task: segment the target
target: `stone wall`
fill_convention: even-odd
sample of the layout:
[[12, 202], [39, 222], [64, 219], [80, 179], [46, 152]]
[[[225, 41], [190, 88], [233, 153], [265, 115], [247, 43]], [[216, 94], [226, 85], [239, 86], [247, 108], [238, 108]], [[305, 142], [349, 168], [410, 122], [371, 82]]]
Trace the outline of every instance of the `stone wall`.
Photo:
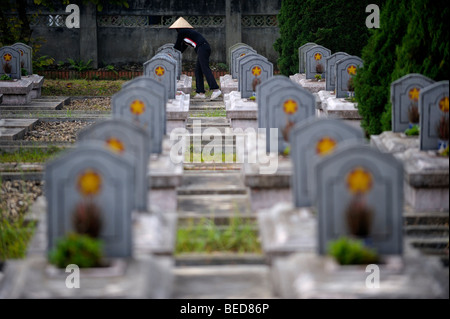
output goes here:
[[[260, 54], [268, 58], [275, 65], [278, 55], [272, 45], [279, 36], [279, 30], [276, 17], [281, 6], [281, 0], [265, 0], [257, 2], [238, 0], [217, 0], [209, 1], [187, 0], [128, 0], [129, 8], [108, 5], [99, 13], [92, 5], [73, 0], [69, 2], [80, 6], [80, 29], [70, 29], [65, 26], [66, 13], [65, 6], [56, 7], [54, 11], [33, 4], [33, 0], [28, 0], [27, 13], [30, 15], [38, 13], [32, 24], [33, 37], [45, 39], [39, 54], [52, 56], [57, 61], [65, 61], [69, 58], [86, 61], [93, 59], [93, 67], [115, 63], [142, 63], [152, 57], [160, 46], [166, 43], [176, 42], [176, 31], [167, 29], [180, 15], [188, 19], [194, 27], [206, 37], [212, 48], [211, 61], [227, 63], [228, 48], [235, 43], [242, 42], [249, 44]], [[187, 49], [183, 56], [184, 61], [191, 62], [197, 60], [193, 49]]]

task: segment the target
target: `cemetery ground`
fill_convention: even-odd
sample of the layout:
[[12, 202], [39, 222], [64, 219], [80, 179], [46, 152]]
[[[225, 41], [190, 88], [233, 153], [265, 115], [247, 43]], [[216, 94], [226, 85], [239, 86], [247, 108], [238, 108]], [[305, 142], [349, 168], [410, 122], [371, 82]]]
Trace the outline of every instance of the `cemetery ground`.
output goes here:
[[[244, 185], [236, 186], [240, 183], [239, 173], [233, 165], [229, 168], [227, 164], [206, 163], [202, 157], [200, 166], [190, 165], [185, 166], [185, 180], [186, 186], [178, 191], [178, 204], [181, 209], [186, 208], [186, 215], [190, 215], [198, 203], [192, 203], [192, 198], [211, 197], [198, 204], [204, 209], [208, 209], [208, 201], [215, 198], [219, 202], [210, 206], [220, 207], [216, 223], [209, 218], [199, 217], [186, 217], [178, 229], [175, 251], [177, 258], [177, 283], [174, 298], [226, 298], [226, 286], [234, 292], [236, 298], [267, 298], [271, 297], [255, 218], [241, 218], [240, 209], [249, 211], [242, 203], [242, 197], [249, 201]], [[19, 140], [1, 141], [0, 163], [2, 176], [1, 187], [1, 211], [7, 232], [2, 232], [2, 243], [18, 242], [13, 251], [6, 252], [8, 258], [19, 258], [25, 256], [27, 245], [35, 226], [27, 214], [37, 198], [43, 194], [44, 184], [42, 178], [45, 162], [54, 158], [66, 150], [73, 147], [78, 132], [98, 120], [109, 118], [111, 114], [111, 96], [119, 91], [125, 80], [103, 81], [77, 79], [69, 80], [46, 80], [42, 89], [43, 97], [50, 96], [64, 97], [64, 102], [58, 110], [2, 110], [2, 117], [21, 119], [38, 119]], [[190, 115], [192, 119], [216, 121], [225, 118], [226, 113], [222, 103], [218, 102], [206, 104], [194, 101], [191, 105]], [[229, 282], [216, 289], [205, 289], [205, 285], [212, 287], [211, 280]], [[227, 210], [227, 203], [237, 196], [237, 207], [232, 205]], [[220, 217], [225, 211], [232, 211], [236, 212], [230, 220], [224, 215]], [[202, 185], [212, 187], [221, 185], [218, 190], [202, 189]], [[214, 162], [221, 162], [224, 158], [220, 155]], [[190, 154], [195, 158], [201, 155], [194, 152]], [[228, 264], [228, 268], [220, 267]], [[253, 283], [249, 287], [246, 283]]]
[[[441, 297], [445, 292], [445, 282], [435, 288], [435, 278], [448, 276], [448, 209], [434, 198], [413, 203], [432, 205], [418, 212], [403, 203], [403, 166], [391, 155], [368, 146], [359, 127], [359, 118], [351, 99], [336, 102], [331, 92], [323, 93], [325, 84], [312, 80], [317, 69], [310, 66], [325, 57], [332, 58], [330, 50], [314, 44], [306, 51], [306, 75], [290, 78], [273, 75], [273, 66], [266, 58], [255, 53], [248, 46], [240, 44], [234, 50], [239, 82], [228, 75], [227, 80], [234, 89], [217, 101], [190, 99], [188, 109], [184, 108], [185, 92], [178, 89], [176, 60], [162, 53], [144, 63], [146, 76], [126, 83], [120, 81], [49, 80], [34, 105], [5, 106], [0, 110], [5, 131], [1, 140], [2, 214], [9, 216], [1, 234], [3, 243], [14, 242], [7, 254], [8, 258], [23, 257], [34, 228], [29, 262], [43, 269], [47, 264], [42, 243], [47, 242], [52, 247], [70, 216], [83, 216], [83, 209], [93, 210], [89, 216], [95, 221], [97, 207], [90, 202], [94, 197], [110, 215], [108, 232], [118, 235], [107, 237], [105, 252], [108, 257], [132, 257], [128, 270], [143, 267], [138, 273], [154, 284], [150, 290], [123, 272], [120, 263], [109, 265], [120, 273], [121, 283], [114, 287], [102, 285], [102, 292], [86, 289], [87, 297], [122, 297], [145, 296], [152, 298], [316, 298], [371, 298], [376, 296]], [[342, 214], [348, 202], [347, 219], [352, 232], [366, 232], [367, 216], [375, 216], [374, 228], [377, 235], [367, 239], [367, 244], [381, 249], [383, 259], [376, 259], [363, 249], [358, 258], [371, 256], [371, 263], [379, 263], [385, 280], [380, 296], [362, 286], [361, 268], [330, 267], [329, 260], [319, 255], [325, 253], [325, 245], [336, 233], [346, 233]], [[17, 295], [34, 298], [67, 295], [67, 289], [51, 289], [51, 280], [33, 272], [28, 278], [31, 286]], [[350, 74], [362, 63], [360, 58], [343, 55], [336, 63], [336, 94], [346, 94]], [[238, 163], [240, 159], [256, 154], [260, 141], [264, 139], [263, 155], [270, 165], [274, 159], [277, 164], [274, 174], [260, 174], [263, 164], [250, 162]], [[173, 128], [183, 129], [188, 138], [184, 154], [168, 154], [174, 147], [166, 138]], [[241, 128], [253, 129], [257, 125], [267, 133], [247, 141], [245, 147], [237, 143], [239, 138], [251, 136]], [[204, 136], [214, 136], [214, 155], [201, 152], [210, 143]], [[346, 242], [336, 242], [335, 251], [344, 261]], [[6, 283], [21, 274], [6, 267]], [[273, 140], [268, 128], [276, 128], [280, 134]], [[27, 214], [31, 205], [40, 217]], [[432, 177], [431, 181], [441, 188], [444, 183]], [[40, 197], [45, 187], [47, 204]], [[13, 132], [8, 126], [17, 128], [17, 122], [23, 126]], [[398, 256], [401, 252], [407, 246], [403, 260]], [[194, 82], [189, 95], [196, 94]], [[331, 119], [336, 113], [343, 121]], [[440, 159], [435, 159], [436, 166], [442, 165]], [[130, 292], [130, 284], [139, 287]], [[311, 207], [313, 195], [317, 206]], [[351, 219], [349, 213], [360, 213]], [[164, 80], [156, 82], [151, 76]], [[42, 283], [50, 290], [41, 289]]]

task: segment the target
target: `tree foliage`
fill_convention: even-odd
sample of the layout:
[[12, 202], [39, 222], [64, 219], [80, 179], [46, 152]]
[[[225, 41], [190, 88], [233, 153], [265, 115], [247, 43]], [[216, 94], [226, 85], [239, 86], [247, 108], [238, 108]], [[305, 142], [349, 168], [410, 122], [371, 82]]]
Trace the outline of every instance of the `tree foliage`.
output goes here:
[[374, 31], [367, 45], [363, 50], [362, 58], [365, 66], [358, 73], [355, 79], [355, 91], [359, 112], [363, 116], [362, 125], [367, 134], [378, 134], [384, 130], [391, 130], [390, 86], [392, 82], [409, 73], [419, 73], [438, 81], [448, 79], [449, 63], [449, 9], [444, 1], [418, 0], [387, 0], [381, 12], [381, 28]]
[[282, 73], [286, 75], [298, 73], [298, 48], [302, 45], [308, 42], [314, 42], [328, 48], [333, 52], [342, 51], [352, 55], [360, 56], [362, 48], [366, 45], [371, 32], [367, 29], [365, 22], [368, 15], [365, 11], [366, 6], [371, 3], [380, 4], [383, 0], [336, 0], [332, 1], [320, 0], [283, 0], [278, 17], [280, 33], [280, 38], [275, 42], [274, 47], [279, 54], [278, 66]]

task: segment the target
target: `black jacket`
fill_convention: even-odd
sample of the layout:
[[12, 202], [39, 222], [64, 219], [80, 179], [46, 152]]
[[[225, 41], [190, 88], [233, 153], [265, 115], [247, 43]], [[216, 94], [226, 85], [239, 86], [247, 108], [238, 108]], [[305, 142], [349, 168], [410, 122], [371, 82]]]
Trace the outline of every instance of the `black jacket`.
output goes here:
[[182, 52], [184, 52], [188, 45], [193, 47], [196, 53], [197, 51], [199, 46], [205, 43], [207, 43], [206, 39], [199, 33], [196, 31], [192, 29], [176, 29], [178, 30], [178, 34], [176, 42], [174, 46], [174, 48]]

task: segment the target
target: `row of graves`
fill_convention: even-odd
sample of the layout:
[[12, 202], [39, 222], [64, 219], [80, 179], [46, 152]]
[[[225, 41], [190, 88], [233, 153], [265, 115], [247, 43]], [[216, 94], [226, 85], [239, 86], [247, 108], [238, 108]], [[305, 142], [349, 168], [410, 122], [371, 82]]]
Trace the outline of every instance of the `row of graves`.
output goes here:
[[364, 67], [362, 59], [356, 56], [352, 56], [344, 52], [337, 52], [332, 54], [330, 49], [314, 43], [307, 43], [298, 48], [299, 64], [299, 73], [290, 76], [291, 80], [295, 82], [316, 95], [320, 102], [316, 111], [318, 116], [332, 117], [342, 119], [358, 128], [361, 118], [357, 110], [354, 95], [354, 90], [353, 77], [356, 75], [358, 68]]
[[[112, 97], [112, 118], [100, 120], [78, 132], [76, 145], [45, 165], [45, 197], [39, 197], [32, 207], [33, 218], [39, 222], [25, 259], [5, 262], [4, 277], [0, 283], [0, 297], [12, 298], [171, 298], [173, 282], [174, 250], [177, 223], [176, 206], [176, 188], [180, 183], [183, 172], [182, 154], [171, 154], [172, 145], [167, 133], [170, 127], [176, 127], [185, 122], [188, 114], [191, 78], [181, 74], [181, 53], [173, 49], [173, 45], [166, 45], [151, 59], [144, 64], [144, 75], [125, 83], [120, 91]], [[61, 239], [69, 238], [75, 234], [85, 234], [101, 240], [104, 254], [101, 265], [80, 270], [79, 289], [67, 289], [68, 270], [51, 264], [48, 258]]]
[[[369, 146], [359, 125], [356, 106], [352, 99], [352, 78], [363, 64], [360, 58], [339, 52], [332, 55], [330, 51], [313, 43], [301, 48], [300, 70], [306, 72], [289, 78], [281, 75], [273, 76], [273, 66], [243, 43], [230, 48], [231, 73], [237, 69], [236, 79], [229, 75], [220, 78], [222, 91], [231, 90], [223, 96], [232, 127], [246, 128], [243, 145], [236, 145], [237, 156], [243, 163], [241, 171], [246, 186], [250, 188], [252, 207], [258, 218], [264, 253], [270, 266], [272, 284], [275, 294], [284, 298], [448, 298], [448, 271], [437, 256], [423, 256], [404, 236], [404, 219], [409, 211], [423, 213], [441, 211], [448, 216], [448, 158], [437, 157], [438, 146], [445, 142], [438, 140], [435, 128], [443, 116], [448, 116], [448, 82], [442, 82], [421, 90], [424, 85], [415, 84], [419, 107], [420, 119], [420, 138], [410, 138], [390, 132], [373, 138]], [[345, 238], [361, 240], [364, 246], [376, 251], [379, 258], [369, 266], [342, 266], [328, 255], [331, 243]], [[413, 86], [393, 83], [393, 96], [401, 95], [405, 100]], [[393, 117], [399, 117], [399, 107], [393, 102]], [[387, 139], [394, 135], [403, 142]], [[237, 90], [232, 90], [232, 82], [237, 82]], [[396, 91], [396, 87], [402, 87], [402, 94]]]
[[[5, 46], [0, 48], [0, 110], [10, 111], [19, 110], [37, 110], [48, 109], [52, 110], [59, 109], [67, 102], [67, 98], [54, 97], [48, 98], [41, 97], [41, 91], [44, 80], [44, 77], [37, 74], [33, 74], [32, 61], [32, 48], [26, 44], [20, 43], [16, 43], [10, 46]], [[27, 131], [33, 129], [38, 120], [33, 118], [25, 119], [14, 119], [2, 118], [0, 124], [0, 140], [10, 140], [19, 139], [23, 137]]]

